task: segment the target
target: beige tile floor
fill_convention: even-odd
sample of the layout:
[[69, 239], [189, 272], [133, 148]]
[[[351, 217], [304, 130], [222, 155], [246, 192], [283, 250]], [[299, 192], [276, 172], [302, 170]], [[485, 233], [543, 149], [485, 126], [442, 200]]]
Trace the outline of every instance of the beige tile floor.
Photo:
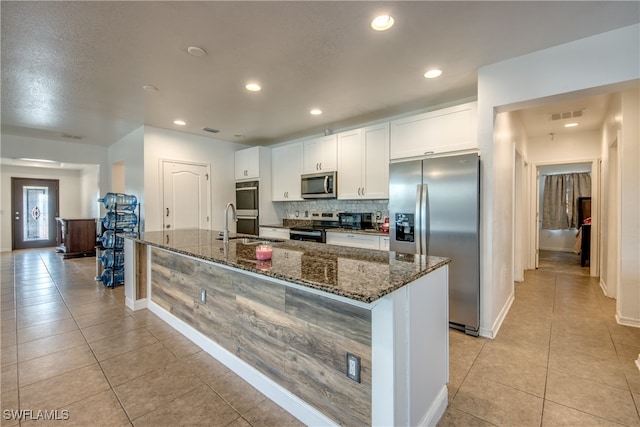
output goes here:
[[492, 340], [473, 338], [454, 331], [450, 332], [450, 367], [449, 406], [438, 426], [640, 426], [640, 373], [634, 363], [640, 352], [640, 329], [621, 326], [615, 322], [615, 300], [604, 297], [597, 279], [588, 276], [588, 268], [581, 268], [578, 255], [558, 252], [541, 252], [539, 270], [525, 272], [525, 282], [516, 283], [515, 300], [496, 338]]
[[[124, 307], [123, 287], [108, 290], [94, 282], [95, 257], [64, 260], [49, 249], [4, 253], [0, 256], [2, 327], [0, 345], [2, 409], [68, 410], [69, 419], [51, 424], [92, 426], [145, 425], [243, 426], [300, 425], [298, 421], [148, 311], [133, 312]], [[455, 331], [450, 332], [451, 360], [450, 405], [439, 426], [503, 425], [508, 426], [594, 425], [639, 426], [640, 374], [632, 361], [640, 352], [640, 330], [619, 326], [614, 321], [615, 302], [602, 296], [597, 280], [588, 277], [572, 254], [567, 260], [545, 253], [539, 270], [527, 272], [525, 282], [516, 285], [516, 299], [495, 341], [469, 337]], [[0, 420], [1, 426], [47, 424], [4, 419]]]
[[[124, 288], [107, 289], [95, 281], [95, 258], [63, 259], [51, 249], [19, 251], [0, 254], [1, 322], [1, 426], [26, 426], [46, 424], [70, 426], [240, 426], [301, 425], [297, 420], [147, 310], [133, 312], [124, 306]], [[38, 410], [57, 411], [58, 418], [69, 417], [63, 421], [43, 421], [7, 419], [4, 410], [32, 410], [30, 418], [36, 418]]]

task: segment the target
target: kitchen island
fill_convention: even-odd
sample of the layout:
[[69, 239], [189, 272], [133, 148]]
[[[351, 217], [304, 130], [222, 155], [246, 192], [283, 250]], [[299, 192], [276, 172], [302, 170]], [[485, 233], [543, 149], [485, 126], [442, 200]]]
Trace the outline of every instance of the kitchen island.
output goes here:
[[434, 425], [444, 412], [447, 404], [448, 358], [448, 259], [351, 248], [309, 242], [287, 241], [270, 242], [273, 257], [267, 261], [256, 260], [256, 248], [259, 243], [254, 237], [231, 239], [226, 245], [213, 230], [178, 230], [167, 232], [149, 232], [125, 240], [125, 293], [128, 306], [133, 309], [148, 308], [306, 424], [313, 425]]

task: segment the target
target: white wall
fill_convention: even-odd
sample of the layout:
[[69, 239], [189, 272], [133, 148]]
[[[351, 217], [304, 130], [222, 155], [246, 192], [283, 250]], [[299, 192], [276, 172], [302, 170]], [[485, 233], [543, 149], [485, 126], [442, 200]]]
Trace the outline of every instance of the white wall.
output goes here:
[[80, 171], [80, 177], [81, 183], [79, 192], [80, 196], [81, 211], [81, 218], [98, 218], [100, 214], [99, 204], [97, 200], [100, 196], [100, 185], [99, 181], [100, 177], [100, 167], [97, 165], [93, 166], [88, 166]]
[[151, 127], [144, 127], [144, 178], [145, 212], [145, 231], [162, 231], [162, 180], [160, 166], [160, 159], [188, 162], [205, 163], [210, 163], [212, 188], [211, 201], [212, 210], [211, 228], [221, 230], [223, 226], [223, 210], [227, 202], [235, 200], [234, 152], [249, 147], [245, 145], [236, 144], [204, 137]]
[[618, 263], [619, 237], [618, 222], [619, 216], [618, 183], [619, 179], [618, 158], [618, 136], [622, 126], [622, 93], [616, 93], [611, 100], [604, 122], [601, 139], [602, 162], [601, 166], [602, 186], [602, 236], [601, 240], [602, 250], [602, 256], [600, 262], [600, 283], [605, 295], [616, 299], [618, 280]]
[[[478, 142], [483, 157], [482, 186], [481, 264], [484, 268], [481, 274], [481, 335], [494, 336], [511, 301], [513, 280], [511, 266], [506, 263], [512, 258], [511, 243], [512, 223], [501, 223], [505, 208], [512, 209], [512, 193], [505, 190], [505, 183], [513, 180], [511, 163], [513, 157], [505, 154], [504, 144], [494, 142], [497, 109], [504, 111], [517, 110], [536, 102], [540, 105], [546, 103], [544, 98], [566, 93], [582, 91], [623, 82], [640, 79], [640, 24], [631, 26], [597, 35], [483, 67], [478, 71]], [[503, 162], [509, 162], [509, 167], [504, 166]]]
[[622, 92], [622, 123], [621, 140], [618, 148], [619, 152], [620, 186], [619, 190], [620, 210], [620, 224], [619, 263], [620, 267], [619, 282], [617, 293], [616, 318], [619, 323], [633, 326], [640, 327], [640, 262], [640, 198], [640, 127], [638, 123], [640, 115], [640, 95], [637, 90]]
[[1, 251], [10, 251], [12, 248], [12, 220], [13, 216], [11, 211], [12, 177], [21, 178], [52, 179], [59, 180], [59, 216], [67, 218], [86, 218], [82, 205], [82, 198], [77, 196], [81, 194], [82, 184], [81, 171], [77, 170], [54, 169], [35, 167], [3, 166], [1, 174], [1, 205], [2, 207], [0, 216], [1, 226]]
[[[144, 163], [144, 127], [141, 127], [135, 130], [110, 146], [108, 150], [108, 180], [102, 195], [108, 191], [121, 192], [116, 190], [122, 189], [122, 192], [135, 195], [140, 205], [140, 217], [141, 225], [140, 229], [144, 231], [144, 225], [146, 202], [145, 204]], [[119, 187], [115, 189], [111, 188], [114, 181]], [[121, 176], [114, 177], [114, 173]], [[104, 215], [104, 208], [100, 210]]]

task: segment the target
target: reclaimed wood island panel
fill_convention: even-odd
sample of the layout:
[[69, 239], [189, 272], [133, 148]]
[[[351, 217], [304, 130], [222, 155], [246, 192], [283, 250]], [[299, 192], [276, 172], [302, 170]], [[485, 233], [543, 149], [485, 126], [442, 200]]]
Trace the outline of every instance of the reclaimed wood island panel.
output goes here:
[[[403, 256], [393, 253], [295, 241], [273, 242], [272, 260], [265, 262], [255, 260], [256, 241], [236, 239], [225, 245], [216, 238], [218, 233], [202, 230], [146, 233], [126, 243], [127, 263], [140, 262], [140, 250], [146, 253], [147, 289], [145, 299], [135, 296], [136, 284], [124, 282], [128, 305], [134, 309], [146, 306], [306, 424], [373, 425], [404, 425], [435, 424], [446, 408], [448, 371], [447, 259], [421, 256]], [[360, 364], [358, 383], [347, 376], [347, 353], [357, 356]], [[136, 274], [127, 279], [135, 282]], [[126, 266], [125, 271], [136, 271]]]

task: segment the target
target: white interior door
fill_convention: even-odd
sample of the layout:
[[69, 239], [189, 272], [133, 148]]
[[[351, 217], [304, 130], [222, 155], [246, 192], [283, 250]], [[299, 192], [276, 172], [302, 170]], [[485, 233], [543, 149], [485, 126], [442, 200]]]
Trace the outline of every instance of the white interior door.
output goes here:
[[209, 186], [209, 165], [164, 161], [162, 165], [163, 177], [163, 229], [186, 229], [195, 228], [208, 229], [210, 213]]

